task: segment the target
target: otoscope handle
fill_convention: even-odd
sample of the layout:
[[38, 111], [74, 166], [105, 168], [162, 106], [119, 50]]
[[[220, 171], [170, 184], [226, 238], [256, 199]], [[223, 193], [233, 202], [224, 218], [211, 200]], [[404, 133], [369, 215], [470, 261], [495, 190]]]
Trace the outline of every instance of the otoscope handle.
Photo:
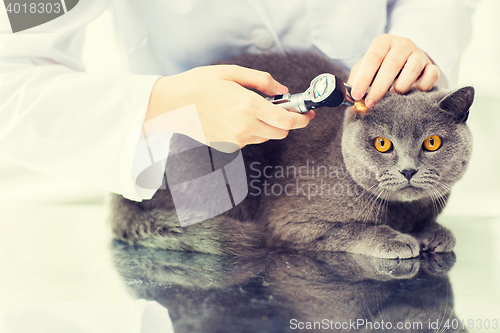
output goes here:
[[289, 111], [300, 113], [304, 113], [310, 111], [306, 106], [303, 96], [302, 97], [303, 93], [293, 94], [288, 93], [286, 94], [278, 95], [266, 98], [268, 101]]

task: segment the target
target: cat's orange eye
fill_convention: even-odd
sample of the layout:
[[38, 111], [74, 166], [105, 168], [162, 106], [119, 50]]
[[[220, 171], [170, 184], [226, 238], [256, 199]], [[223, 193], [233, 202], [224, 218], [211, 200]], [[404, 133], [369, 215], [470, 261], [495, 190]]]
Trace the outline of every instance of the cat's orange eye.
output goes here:
[[430, 151], [434, 151], [440, 148], [441, 144], [441, 138], [438, 136], [434, 135], [425, 139], [423, 143], [423, 148], [426, 150]]
[[375, 137], [374, 144], [375, 148], [380, 152], [384, 152], [382, 153], [389, 151], [392, 147], [392, 143], [389, 139], [381, 137], [377, 137], [376, 139]]

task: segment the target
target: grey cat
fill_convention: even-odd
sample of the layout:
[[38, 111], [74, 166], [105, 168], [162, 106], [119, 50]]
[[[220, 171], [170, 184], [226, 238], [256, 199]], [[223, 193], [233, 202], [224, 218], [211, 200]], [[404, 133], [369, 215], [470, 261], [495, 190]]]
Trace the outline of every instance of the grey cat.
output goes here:
[[[464, 174], [471, 154], [472, 138], [466, 122], [474, 96], [473, 87], [465, 87], [449, 93], [435, 88], [427, 93], [412, 89], [406, 94], [388, 93], [365, 115], [345, 107], [323, 108], [316, 111], [316, 116], [306, 128], [291, 131], [286, 139], [248, 146], [242, 149], [249, 189], [248, 197], [234, 208], [209, 220], [185, 227], [179, 225], [171, 194], [168, 189], [158, 191], [151, 200], [137, 203], [116, 195], [112, 201], [112, 226], [116, 238], [129, 243], [165, 249], [221, 254], [237, 254], [257, 252], [267, 248], [282, 247], [320, 251], [336, 251], [362, 254], [382, 258], [410, 258], [418, 256], [421, 251], [450, 252], [456, 243], [451, 232], [436, 222], [436, 218], [446, 204], [451, 188]], [[349, 74], [343, 67], [322, 56], [308, 53], [297, 53], [285, 55], [245, 55], [225, 62], [269, 72], [280, 82], [289, 87], [291, 93], [304, 92], [308, 87], [311, 79], [322, 73], [331, 73], [346, 81]], [[171, 155], [192, 144], [191, 138], [176, 134], [171, 143]], [[196, 162], [175, 166], [175, 171], [195, 177], [198, 172]], [[189, 196], [200, 195], [194, 191]]]

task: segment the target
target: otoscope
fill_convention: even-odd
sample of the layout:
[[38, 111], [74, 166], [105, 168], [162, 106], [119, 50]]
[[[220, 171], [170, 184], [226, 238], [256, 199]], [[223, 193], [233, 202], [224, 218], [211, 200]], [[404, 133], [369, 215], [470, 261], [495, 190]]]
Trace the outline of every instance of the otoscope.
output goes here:
[[331, 74], [325, 73], [319, 75], [312, 80], [309, 87], [305, 92], [291, 95], [290, 93], [268, 97], [267, 100], [289, 111], [300, 113], [304, 113], [310, 110], [325, 106], [331, 107], [335, 107], [343, 104], [349, 106], [362, 107], [359, 101], [355, 101], [351, 95], [351, 87], [338, 78]]

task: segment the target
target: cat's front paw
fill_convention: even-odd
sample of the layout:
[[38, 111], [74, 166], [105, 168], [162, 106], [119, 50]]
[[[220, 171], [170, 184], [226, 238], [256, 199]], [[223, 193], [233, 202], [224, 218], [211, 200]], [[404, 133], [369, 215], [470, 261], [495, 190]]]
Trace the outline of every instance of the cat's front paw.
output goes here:
[[363, 236], [356, 240], [356, 246], [350, 249], [349, 252], [357, 253], [367, 255], [378, 258], [391, 259], [405, 259], [417, 257], [420, 253], [420, 246], [418, 240], [411, 235], [399, 232], [386, 225], [380, 225], [368, 228], [363, 232]]
[[394, 259], [402, 259], [413, 258], [418, 256], [420, 252], [420, 248], [419, 243], [415, 238], [407, 234], [399, 233], [394, 237], [386, 240], [374, 248], [372, 255], [379, 258]]
[[[419, 271], [421, 262], [420, 258], [400, 260], [378, 258], [371, 256], [352, 254], [344, 254], [344, 256], [357, 264], [363, 272], [362, 276], [366, 279], [372, 279], [380, 281], [387, 281], [395, 279], [412, 279]], [[351, 267], [355, 267], [355, 265], [351, 265]], [[347, 259], [345, 262], [349, 262]]]
[[455, 245], [456, 241], [451, 231], [437, 224], [415, 235], [419, 242], [421, 247], [422, 251], [439, 252], [451, 252]]
[[[402, 260], [391, 260], [376, 258], [373, 259], [373, 265], [377, 268], [378, 275], [387, 276], [386, 280], [393, 279], [410, 279], [414, 277], [418, 272], [420, 268], [420, 259]], [[382, 277], [377, 279], [382, 280]]]

